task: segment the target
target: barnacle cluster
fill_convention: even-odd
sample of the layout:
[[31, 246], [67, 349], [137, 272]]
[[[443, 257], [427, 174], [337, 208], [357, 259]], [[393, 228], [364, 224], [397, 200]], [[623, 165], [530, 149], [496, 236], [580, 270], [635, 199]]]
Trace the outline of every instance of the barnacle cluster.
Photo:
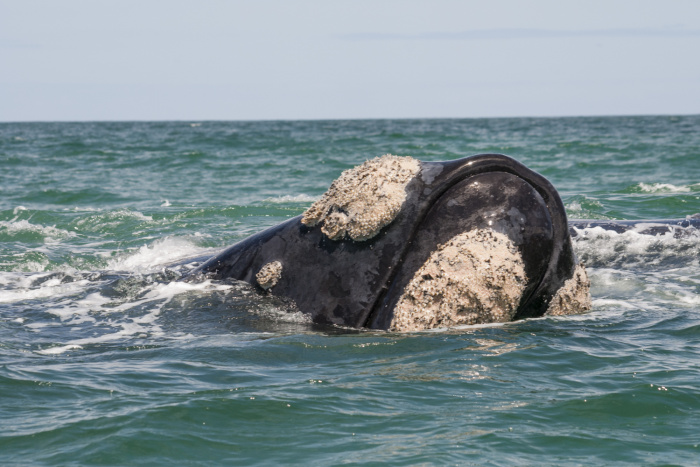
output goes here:
[[302, 223], [310, 227], [321, 223], [321, 231], [331, 240], [341, 240], [347, 236], [356, 241], [366, 240], [377, 235], [382, 228], [392, 222], [398, 214], [406, 198], [406, 186], [418, 173], [420, 169], [419, 161], [410, 157], [402, 157], [388, 154], [368, 161], [357, 167], [344, 171], [338, 179], [333, 182], [327, 192], [303, 214]]
[[256, 280], [259, 286], [265, 290], [267, 290], [275, 286], [279, 280], [281, 276], [282, 272], [282, 264], [278, 261], [274, 261], [266, 264], [262, 267], [256, 275]]
[[584, 265], [578, 264], [575, 269], [573, 276], [565, 282], [563, 286], [559, 289], [550, 302], [547, 310], [545, 314], [551, 316], [558, 316], [582, 313], [591, 309], [590, 283]]
[[459, 234], [437, 248], [419, 269], [406, 287], [395, 308], [390, 329], [397, 331], [411, 331], [450, 326], [511, 321], [516, 312], [527, 280], [521, 255], [517, 248], [507, 236], [488, 229], [480, 229]]

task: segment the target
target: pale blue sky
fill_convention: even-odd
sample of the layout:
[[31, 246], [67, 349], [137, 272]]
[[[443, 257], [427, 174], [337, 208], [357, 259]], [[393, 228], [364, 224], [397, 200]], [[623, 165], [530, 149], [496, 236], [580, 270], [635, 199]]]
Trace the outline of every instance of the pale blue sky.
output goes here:
[[0, 121], [107, 120], [139, 120], [407, 118], [653, 114], [700, 114], [700, 1], [566, 0], [490, 1], [331, 1], [260, 0], [256, 1], [72, 0], [53, 1], [0, 0]]

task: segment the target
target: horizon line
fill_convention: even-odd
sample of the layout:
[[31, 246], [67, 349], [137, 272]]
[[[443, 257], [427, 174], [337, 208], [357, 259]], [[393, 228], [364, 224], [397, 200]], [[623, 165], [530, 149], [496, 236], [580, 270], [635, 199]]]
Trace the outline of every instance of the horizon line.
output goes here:
[[377, 117], [355, 118], [293, 118], [225, 119], [178, 119], [111, 119], [77, 120], [70, 119], [62, 120], [0, 120], [0, 124], [37, 123], [162, 123], [178, 122], [189, 123], [220, 122], [311, 122], [334, 121], [375, 121], [398, 120], [475, 120], [498, 119], [525, 119], [588, 118], [658, 117], [699, 117], [700, 113], [660, 113], [638, 114], [595, 114], [573, 115], [548, 115], [492, 116], [454, 117]]

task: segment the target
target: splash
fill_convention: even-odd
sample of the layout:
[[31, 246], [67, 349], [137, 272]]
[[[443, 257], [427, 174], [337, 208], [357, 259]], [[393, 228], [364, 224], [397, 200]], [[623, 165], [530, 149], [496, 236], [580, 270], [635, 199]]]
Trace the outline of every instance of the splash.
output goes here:
[[700, 184], [692, 185], [683, 185], [679, 186], [671, 184], [665, 183], [658, 183], [648, 184], [642, 182], [638, 184], [638, 188], [641, 192], [648, 193], [685, 193], [693, 191], [700, 188]]
[[169, 237], [156, 241], [149, 245], [142, 246], [136, 250], [125, 253], [110, 261], [107, 266], [110, 270], [140, 273], [146, 273], [160, 270], [165, 265], [202, 254], [204, 250], [186, 238], [180, 237]]
[[16, 237], [30, 236], [32, 238], [36, 237], [41, 239], [44, 243], [55, 243], [61, 240], [74, 237], [77, 235], [76, 233], [53, 226], [45, 226], [31, 223], [27, 220], [15, 220], [11, 221], [0, 221], [0, 235], [6, 235], [16, 241]]
[[[54, 303], [54, 306], [47, 308], [46, 312], [59, 318], [61, 326], [70, 327], [78, 331], [85, 323], [92, 331], [89, 336], [58, 343], [51, 343], [49, 347], [39, 349], [35, 352], [47, 355], [56, 355], [98, 344], [121, 342], [131, 339], [151, 339], [167, 336], [158, 321], [163, 309], [177, 297], [200, 294], [209, 295], [215, 292], [227, 292], [234, 286], [206, 281], [198, 283], [174, 282], [152, 282], [153, 278], [146, 277], [140, 278], [132, 277], [124, 279], [122, 283], [113, 283], [109, 286], [118, 293], [109, 293], [103, 282], [97, 291], [80, 297], [67, 297]], [[42, 322], [25, 325], [37, 331], [46, 326], [58, 325], [59, 323]], [[167, 339], [178, 337], [168, 332]]]
[[276, 204], [293, 203], [306, 203], [313, 202], [317, 201], [317, 198], [309, 195], [303, 194], [297, 195], [285, 195], [276, 197], [266, 198], [264, 202]]
[[665, 265], [682, 265], [700, 256], [700, 232], [696, 229], [690, 229], [683, 231], [685, 235], [680, 235], [672, 229], [662, 235], [648, 235], [641, 232], [651, 224], [639, 224], [636, 228], [620, 233], [598, 227], [593, 227], [581, 229], [575, 228], [576, 235], [572, 238], [574, 247], [578, 257], [588, 266], [599, 267], [642, 267], [646, 268]]

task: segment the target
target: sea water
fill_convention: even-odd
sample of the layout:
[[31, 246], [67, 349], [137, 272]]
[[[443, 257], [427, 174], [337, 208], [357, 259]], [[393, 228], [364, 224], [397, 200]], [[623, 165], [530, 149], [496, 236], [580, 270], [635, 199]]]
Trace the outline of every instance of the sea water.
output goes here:
[[592, 284], [593, 310], [581, 316], [533, 319], [513, 323], [413, 333], [392, 333], [319, 327], [281, 301], [235, 281], [173, 282], [191, 267], [189, 258], [208, 256], [256, 232], [304, 212], [342, 171], [387, 152], [436, 162], [489, 152], [508, 154], [548, 178], [561, 193], [570, 219], [641, 219], [680, 218], [700, 212], [700, 115], [597, 118], [230, 122], [0, 123], [0, 463], [4, 465], [326, 465], [349, 464], [433, 465], [700, 465], [700, 238], [697, 234], [648, 236], [632, 231], [620, 234], [596, 228], [578, 232], [573, 247], [587, 265]]

